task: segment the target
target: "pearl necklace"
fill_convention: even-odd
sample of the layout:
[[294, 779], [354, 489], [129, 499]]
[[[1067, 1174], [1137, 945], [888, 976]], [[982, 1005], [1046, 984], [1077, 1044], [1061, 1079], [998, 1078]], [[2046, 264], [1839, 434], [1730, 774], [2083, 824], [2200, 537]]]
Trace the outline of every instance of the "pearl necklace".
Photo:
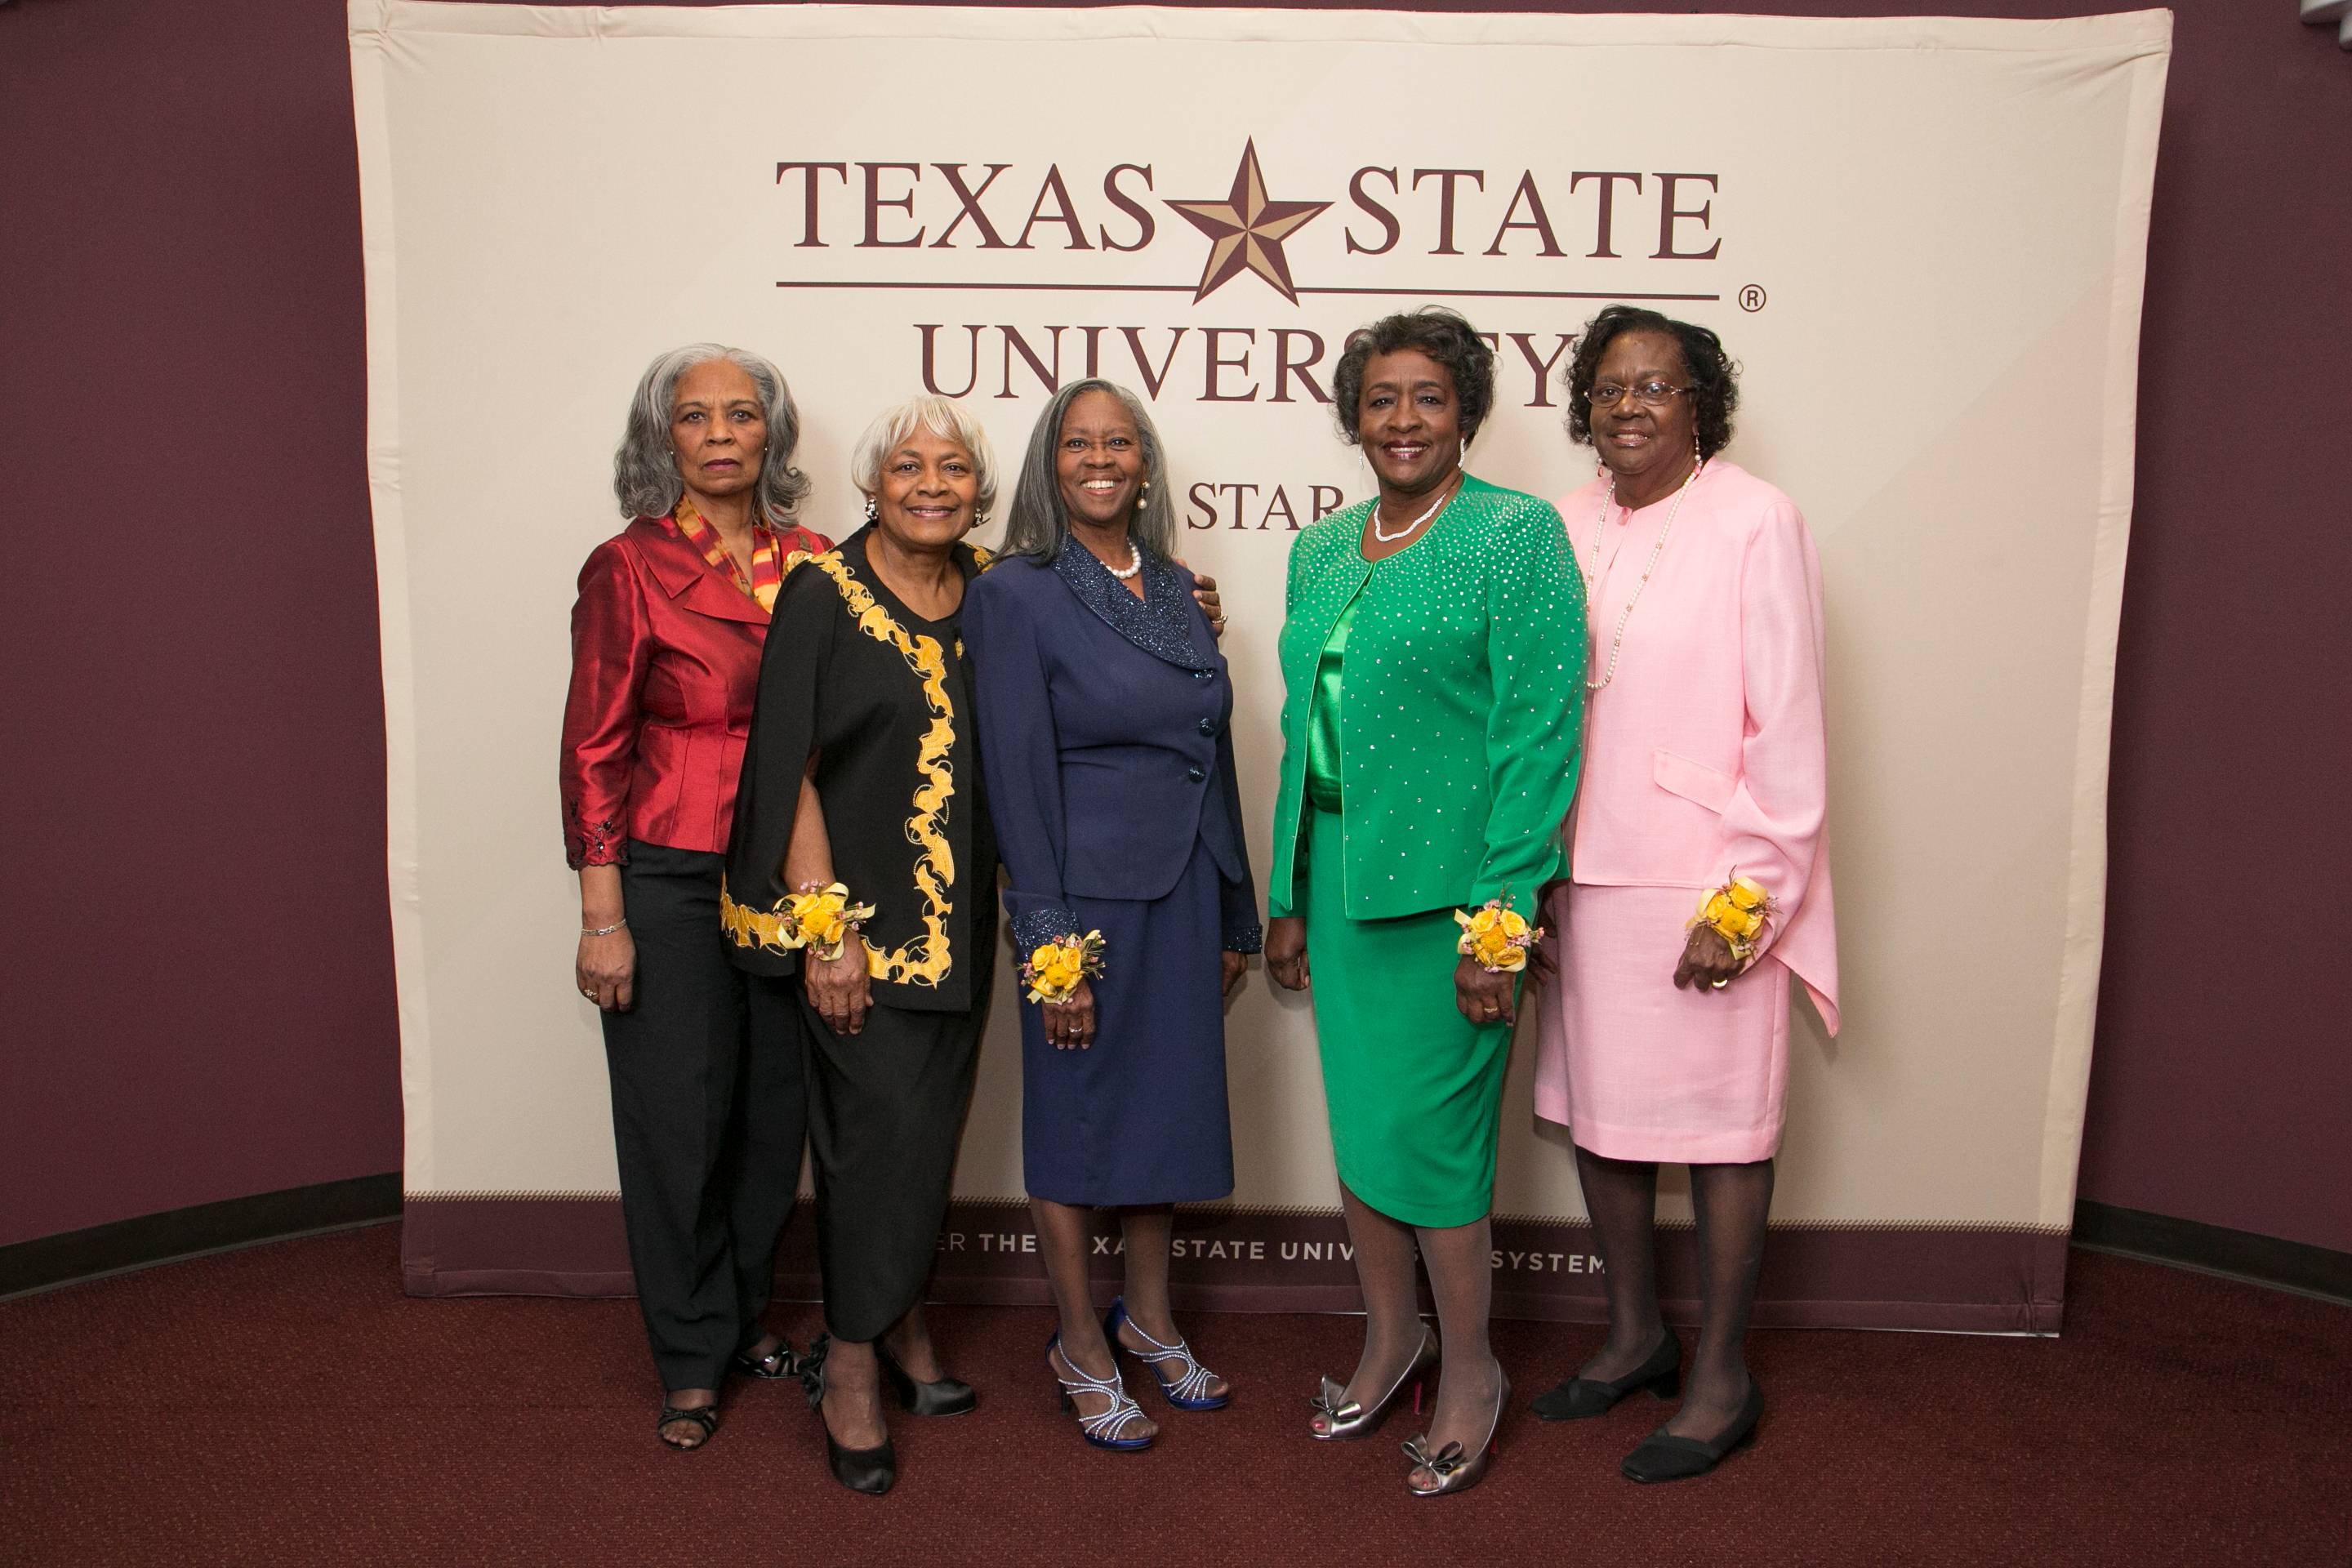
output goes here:
[[[1610, 685], [1618, 664], [1623, 636], [1634, 608], [1658, 563], [1686, 495], [1706, 465], [1702, 459], [1685, 479], [1656, 537], [1651, 554], [1616, 626], [1604, 672], [1599, 682], [1586, 678], [1587, 692], [1596, 693]], [[1597, 510], [1594, 537], [1589, 553], [1597, 565], [1601, 542], [1615, 492], [1615, 478], [1613, 473]], [[1592, 568], [1582, 568], [1590, 600], [1599, 592], [1600, 579]]]
[[1133, 579], [1142, 568], [1142, 562], [1139, 550], [1131, 538], [1129, 539], [1130, 559], [1129, 565], [1123, 569], [1112, 569], [1105, 563], [1105, 567], [1115, 578], [1124, 581]]
[[1382, 531], [1381, 519], [1381, 503], [1377, 499], [1371, 520], [1373, 539], [1380, 542], [1393, 542], [1410, 536], [1453, 499], [1460, 488], [1459, 479], [1423, 512], [1401, 531], [1392, 534]]

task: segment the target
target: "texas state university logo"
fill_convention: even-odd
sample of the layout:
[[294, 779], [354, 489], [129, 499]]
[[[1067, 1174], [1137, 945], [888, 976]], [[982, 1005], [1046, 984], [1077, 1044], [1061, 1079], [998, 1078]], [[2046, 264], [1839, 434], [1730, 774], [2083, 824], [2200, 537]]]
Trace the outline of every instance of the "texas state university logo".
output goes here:
[[[940, 395], [1011, 400], [1048, 395], [1067, 379], [1107, 375], [1157, 404], [1329, 403], [1328, 367], [1349, 326], [1378, 314], [1433, 302], [1455, 306], [1485, 330], [1497, 353], [1499, 398], [1530, 409], [1558, 406], [1559, 370], [1573, 333], [1601, 303], [1625, 300], [1692, 314], [1726, 297], [1716, 277], [1727, 247], [1717, 221], [1724, 184], [1718, 173], [1541, 164], [1501, 168], [1421, 166], [1408, 159], [1362, 165], [1318, 192], [1244, 138], [1232, 164], [1213, 158], [1059, 157], [1041, 163], [780, 160], [773, 174], [789, 237], [778, 288], [818, 299], [843, 291], [902, 296], [909, 380]], [[1259, 505], [1196, 484], [1189, 526], [1293, 527], [1339, 504], [1330, 487]]]

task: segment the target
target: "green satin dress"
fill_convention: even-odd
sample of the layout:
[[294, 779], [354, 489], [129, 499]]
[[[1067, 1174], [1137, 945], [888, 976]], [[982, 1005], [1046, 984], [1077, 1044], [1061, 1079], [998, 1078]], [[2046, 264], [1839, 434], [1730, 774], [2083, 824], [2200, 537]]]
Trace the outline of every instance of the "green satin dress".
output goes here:
[[1308, 961], [1330, 1128], [1339, 1177], [1348, 1189], [1378, 1211], [1416, 1226], [1445, 1227], [1475, 1223], [1491, 1209], [1500, 1099], [1510, 1037], [1508, 1025], [1473, 1026], [1454, 1005], [1453, 984], [1459, 929], [1447, 908], [1392, 919], [1351, 919], [1342, 895], [1342, 752], [1345, 660], [1349, 632], [1370, 583], [1338, 618], [1318, 658], [1307, 735], [1305, 850]]

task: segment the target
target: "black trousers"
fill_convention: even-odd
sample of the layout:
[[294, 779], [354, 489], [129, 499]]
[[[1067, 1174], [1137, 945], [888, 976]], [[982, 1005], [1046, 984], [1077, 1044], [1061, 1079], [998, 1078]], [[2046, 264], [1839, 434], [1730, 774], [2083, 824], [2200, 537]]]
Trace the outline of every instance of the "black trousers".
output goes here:
[[799, 1011], [730, 963], [720, 932], [719, 908], [723, 857], [632, 841], [621, 879], [637, 963], [633, 1009], [603, 1015], [625, 1225], [641, 1309], [665, 1390], [719, 1387], [731, 1355], [758, 1340], [771, 1292], [777, 1240], [795, 1202], [807, 1119]]
[[[973, 1085], [981, 1026], [986, 1013], [988, 981], [982, 980], [971, 1009], [946, 1014], [875, 1005], [857, 1036], [836, 1035], [803, 1000], [800, 1011], [806, 1047], [810, 1148], [815, 1180], [817, 1239], [828, 1331], [854, 1343], [873, 1341], [920, 1300], [929, 1276], [949, 1198], [956, 1150]], [[761, 983], [800, 994], [798, 980]], [[975, 944], [977, 952], [993, 958], [993, 946]]]

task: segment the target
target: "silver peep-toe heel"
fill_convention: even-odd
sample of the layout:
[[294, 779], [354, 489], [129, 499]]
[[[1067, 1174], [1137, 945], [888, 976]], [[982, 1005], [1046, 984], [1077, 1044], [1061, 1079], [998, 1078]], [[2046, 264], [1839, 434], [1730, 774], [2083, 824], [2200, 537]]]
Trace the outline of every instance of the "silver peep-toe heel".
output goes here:
[[1496, 1452], [1496, 1432], [1509, 1395], [1509, 1379], [1502, 1377], [1487, 1435], [1474, 1456], [1458, 1442], [1450, 1442], [1433, 1454], [1429, 1450], [1425, 1433], [1401, 1445], [1416, 1469], [1426, 1469], [1436, 1478], [1436, 1485], [1425, 1488], [1414, 1484], [1410, 1471], [1406, 1479], [1407, 1490], [1416, 1497], [1435, 1497], [1467, 1490], [1482, 1479]]
[[1321, 1379], [1319, 1394], [1310, 1400], [1311, 1406], [1327, 1419], [1327, 1428], [1318, 1431], [1310, 1425], [1310, 1435], [1322, 1442], [1355, 1440], [1371, 1436], [1384, 1421], [1408, 1382], [1413, 1385], [1415, 1406], [1418, 1410], [1422, 1383], [1440, 1360], [1441, 1349], [1437, 1332], [1424, 1325], [1422, 1343], [1407, 1367], [1378, 1401], [1368, 1406], [1360, 1400], [1344, 1400], [1345, 1387], [1329, 1378]]

